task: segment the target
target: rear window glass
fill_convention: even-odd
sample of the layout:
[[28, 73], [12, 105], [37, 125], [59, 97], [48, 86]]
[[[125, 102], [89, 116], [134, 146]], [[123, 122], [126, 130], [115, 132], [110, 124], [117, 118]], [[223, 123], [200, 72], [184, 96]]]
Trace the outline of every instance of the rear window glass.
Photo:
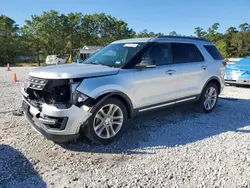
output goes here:
[[174, 63], [185, 63], [196, 62], [200, 62], [204, 61], [204, 58], [199, 50], [194, 44], [182, 43], [172, 43], [172, 47]]
[[210, 45], [204, 45], [205, 48], [213, 58], [215, 60], [222, 60], [223, 58], [221, 54], [218, 49], [214, 46]]

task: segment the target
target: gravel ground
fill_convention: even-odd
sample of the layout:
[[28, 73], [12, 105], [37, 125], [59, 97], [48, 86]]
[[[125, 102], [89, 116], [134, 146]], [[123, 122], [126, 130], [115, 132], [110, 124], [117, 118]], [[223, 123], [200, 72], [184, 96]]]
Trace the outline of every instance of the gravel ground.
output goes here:
[[[226, 187], [250, 187], [250, 123], [249, 108], [250, 88], [226, 87], [221, 96], [229, 99], [221, 99], [213, 113], [207, 115], [196, 113], [190, 105], [148, 114], [131, 120], [128, 128], [121, 139], [107, 146], [99, 146], [82, 139], [63, 145], [57, 145], [45, 139], [33, 130], [23, 116], [13, 116], [12, 111], [19, 109], [21, 105], [20, 88], [30, 68], [14, 68], [8, 73], [5, 68], [0, 68], [0, 187], [131, 187]], [[20, 82], [12, 83], [12, 77], [15, 71]]]

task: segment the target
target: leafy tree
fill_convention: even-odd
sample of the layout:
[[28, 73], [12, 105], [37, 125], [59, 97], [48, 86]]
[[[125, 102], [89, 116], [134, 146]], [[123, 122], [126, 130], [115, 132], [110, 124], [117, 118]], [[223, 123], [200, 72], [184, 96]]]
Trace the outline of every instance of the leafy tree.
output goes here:
[[18, 34], [19, 29], [15, 22], [15, 21], [8, 17], [3, 15], [1, 15], [0, 18], [0, 65], [5, 63], [9, 63], [13, 62], [13, 58], [17, 55], [19, 50], [17, 47], [19, 37]]
[[229, 53], [228, 52], [227, 43], [226, 39], [222, 39], [218, 41], [217, 40], [216, 45], [217, 47], [221, 53], [223, 57], [230, 57]]
[[172, 31], [168, 34], [172, 36], [177, 36], [178, 34], [177, 35], [176, 31]]
[[[128, 27], [128, 24], [124, 21], [103, 13], [99, 14], [88, 14], [84, 15], [81, 13], [60, 14], [56, 11], [52, 10], [39, 15], [33, 15], [30, 20], [26, 20], [26, 24], [21, 28], [18, 27], [14, 20], [4, 15], [0, 16], [0, 64], [13, 62], [14, 58], [19, 55], [28, 56], [32, 56], [36, 55], [39, 59], [39, 54], [49, 55], [50, 54], [69, 54], [85, 45], [104, 46], [115, 40], [137, 37], [154, 37], [162, 35], [164, 34], [151, 32], [145, 29], [143, 31], [136, 33], [133, 29]], [[225, 58], [226, 57], [239, 57], [250, 56], [250, 26], [247, 22], [240, 25], [238, 30], [234, 27], [229, 27], [225, 33], [218, 33], [219, 23], [215, 23], [205, 31], [200, 27], [193, 28], [195, 36], [207, 39], [215, 43]], [[169, 33], [169, 35], [178, 36], [182, 36], [173, 31]]]
[[239, 32], [235, 34], [232, 38], [232, 47], [233, 45], [235, 52], [234, 50], [233, 54], [238, 57], [242, 57], [249, 56], [250, 54], [250, 31], [245, 31], [247, 32]]
[[239, 26], [240, 31], [244, 31], [243, 32], [250, 30], [250, 25], [248, 23], [244, 23], [240, 25]]
[[139, 38], [148, 37], [155, 37], [165, 35], [162, 33], [158, 33], [150, 32], [146, 29], [144, 29], [144, 30], [140, 32], [135, 36]]
[[201, 27], [196, 27], [195, 30], [194, 34], [199, 38], [203, 38], [208, 34], [204, 31], [203, 30]]
[[223, 38], [223, 34], [217, 32], [217, 31], [219, 27], [219, 23], [214, 23], [209, 29], [208, 27], [208, 31], [206, 36], [204, 37], [211, 41], [215, 43], [221, 39]]
[[84, 45], [97, 45], [103, 46], [115, 40], [126, 38], [130, 38], [134, 36], [135, 32], [128, 27], [127, 23], [121, 20], [118, 20], [110, 15], [107, 15], [103, 13], [99, 14], [85, 15], [84, 16], [80, 13], [59, 14], [57, 11], [52, 10], [48, 12], [43, 12], [43, 14], [39, 16], [35, 15], [31, 16], [31, 20], [27, 20], [25, 25], [22, 29], [22, 35], [23, 35], [27, 45], [31, 48], [38, 57], [41, 53], [46, 55], [51, 54], [66, 54], [72, 53], [73, 48], [74, 49], [80, 48]]
[[238, 30], [234, 27], [229, 27], [226, 31], [226, 33], [224, 34], [228, 35], [232, 35], [238, 32]]

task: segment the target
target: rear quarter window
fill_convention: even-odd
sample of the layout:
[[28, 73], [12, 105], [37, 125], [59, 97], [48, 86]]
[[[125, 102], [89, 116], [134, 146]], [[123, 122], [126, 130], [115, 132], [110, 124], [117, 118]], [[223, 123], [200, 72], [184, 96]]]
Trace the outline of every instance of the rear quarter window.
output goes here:
[[212, 57], [214, 60], [223, 60], [223, 58], [221, 54], [217, 48], [215, 46], [211, 45], [204, 45], [205, 48]]

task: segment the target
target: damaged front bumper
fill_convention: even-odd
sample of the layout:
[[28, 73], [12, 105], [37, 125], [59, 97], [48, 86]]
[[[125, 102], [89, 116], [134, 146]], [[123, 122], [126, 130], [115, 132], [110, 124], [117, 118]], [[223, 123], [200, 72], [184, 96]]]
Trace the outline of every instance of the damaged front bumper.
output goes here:
[[27, 98], [28, 94], [22, 88], [22, 93], [23, 103], [22, 107], [25, 115], [30, 123], [35, 129], [37, 131], [41, 134], [48, 139], [58, 142], [64, 142], [75, 139], [79, 136], [80, 127], [84, 124], [91, 115], [90, 109], [88, 107], [84, 106], [80, 108], [74, 105], [68, 108], [64, 109], [60, 109], [54, 106], [43, 103], [41, 108], [34, 106]]

